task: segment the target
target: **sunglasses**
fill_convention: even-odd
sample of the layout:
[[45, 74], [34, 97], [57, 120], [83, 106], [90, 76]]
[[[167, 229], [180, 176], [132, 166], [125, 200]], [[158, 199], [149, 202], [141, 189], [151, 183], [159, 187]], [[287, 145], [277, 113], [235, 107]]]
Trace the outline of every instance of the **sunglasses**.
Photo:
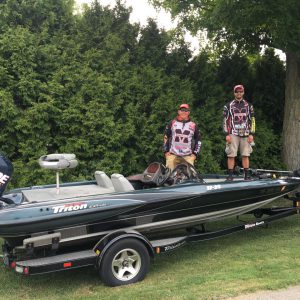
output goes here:
[[236, 91], [233, 93], [243, 93], [243, 91]]
[[189, 112], [189, 109], [183, 108], [181, 108], [180, 111], [185, 112]]

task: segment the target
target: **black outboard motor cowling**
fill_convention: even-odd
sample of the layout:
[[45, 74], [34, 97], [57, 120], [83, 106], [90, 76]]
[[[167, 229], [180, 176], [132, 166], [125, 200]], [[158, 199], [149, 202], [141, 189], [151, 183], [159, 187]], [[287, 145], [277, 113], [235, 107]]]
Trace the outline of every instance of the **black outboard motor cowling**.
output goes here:
[[9, 159], [2, 155], [0, 155], [0, 197], [1, 197], [5, 190], [7, 186], [7, 185], [11, 179], [13, 172], [13, 166]]

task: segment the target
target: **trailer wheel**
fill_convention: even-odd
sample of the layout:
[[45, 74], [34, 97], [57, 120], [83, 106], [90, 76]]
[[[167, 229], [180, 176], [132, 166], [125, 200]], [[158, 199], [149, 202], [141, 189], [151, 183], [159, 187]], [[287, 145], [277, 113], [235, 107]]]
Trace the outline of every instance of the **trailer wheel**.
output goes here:
[[134, 283], [140, 281], [144, 279], [149, 269], [150, 261], [149, 253], [144, 244], [140, 241], [136, 239], [130, 238], [126, 238], [128, 239], [123, 239], [115, 243], [107, 250], [102, 259], [100, 263], [99, 272], [101, 278], [104, 283], [109, 286], [116, 286], [129, 284]]

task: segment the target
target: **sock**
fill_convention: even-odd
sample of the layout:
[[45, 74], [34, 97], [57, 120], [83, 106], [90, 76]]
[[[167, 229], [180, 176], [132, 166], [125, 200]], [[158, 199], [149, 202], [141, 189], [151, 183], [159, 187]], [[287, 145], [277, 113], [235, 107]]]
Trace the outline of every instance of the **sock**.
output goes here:
[[233, 169], [228, 169], [228, 174], [229, 176], [233, 176]]

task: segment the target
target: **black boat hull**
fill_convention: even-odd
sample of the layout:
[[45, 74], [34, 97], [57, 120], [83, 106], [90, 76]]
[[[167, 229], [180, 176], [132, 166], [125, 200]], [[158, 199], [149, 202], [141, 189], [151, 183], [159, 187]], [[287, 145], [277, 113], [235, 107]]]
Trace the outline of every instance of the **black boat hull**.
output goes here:
[[169, 187], [154, 188], [123, 193], [115, 193], [62, 200], [23, 204], [12, 207], [6, 207], [0, 211], [0, 236], [9, 241], [21, 241], [25, 238], [35, 235], [62, 232], [62, 243], [68, 244], [85, 242], [95, 240], [100, 236], [111, 231], [125, 228], [138, 230], [140, 232], [151, 232], [169, 230], [213, 221], [236, 215], [240, 215], [267, 204], [297, 188], [300, 182], [299, 178], [288, 178], [288, 179], [241, 181], [229, 183], [200, 183], [190, 182], [179, 184]]

